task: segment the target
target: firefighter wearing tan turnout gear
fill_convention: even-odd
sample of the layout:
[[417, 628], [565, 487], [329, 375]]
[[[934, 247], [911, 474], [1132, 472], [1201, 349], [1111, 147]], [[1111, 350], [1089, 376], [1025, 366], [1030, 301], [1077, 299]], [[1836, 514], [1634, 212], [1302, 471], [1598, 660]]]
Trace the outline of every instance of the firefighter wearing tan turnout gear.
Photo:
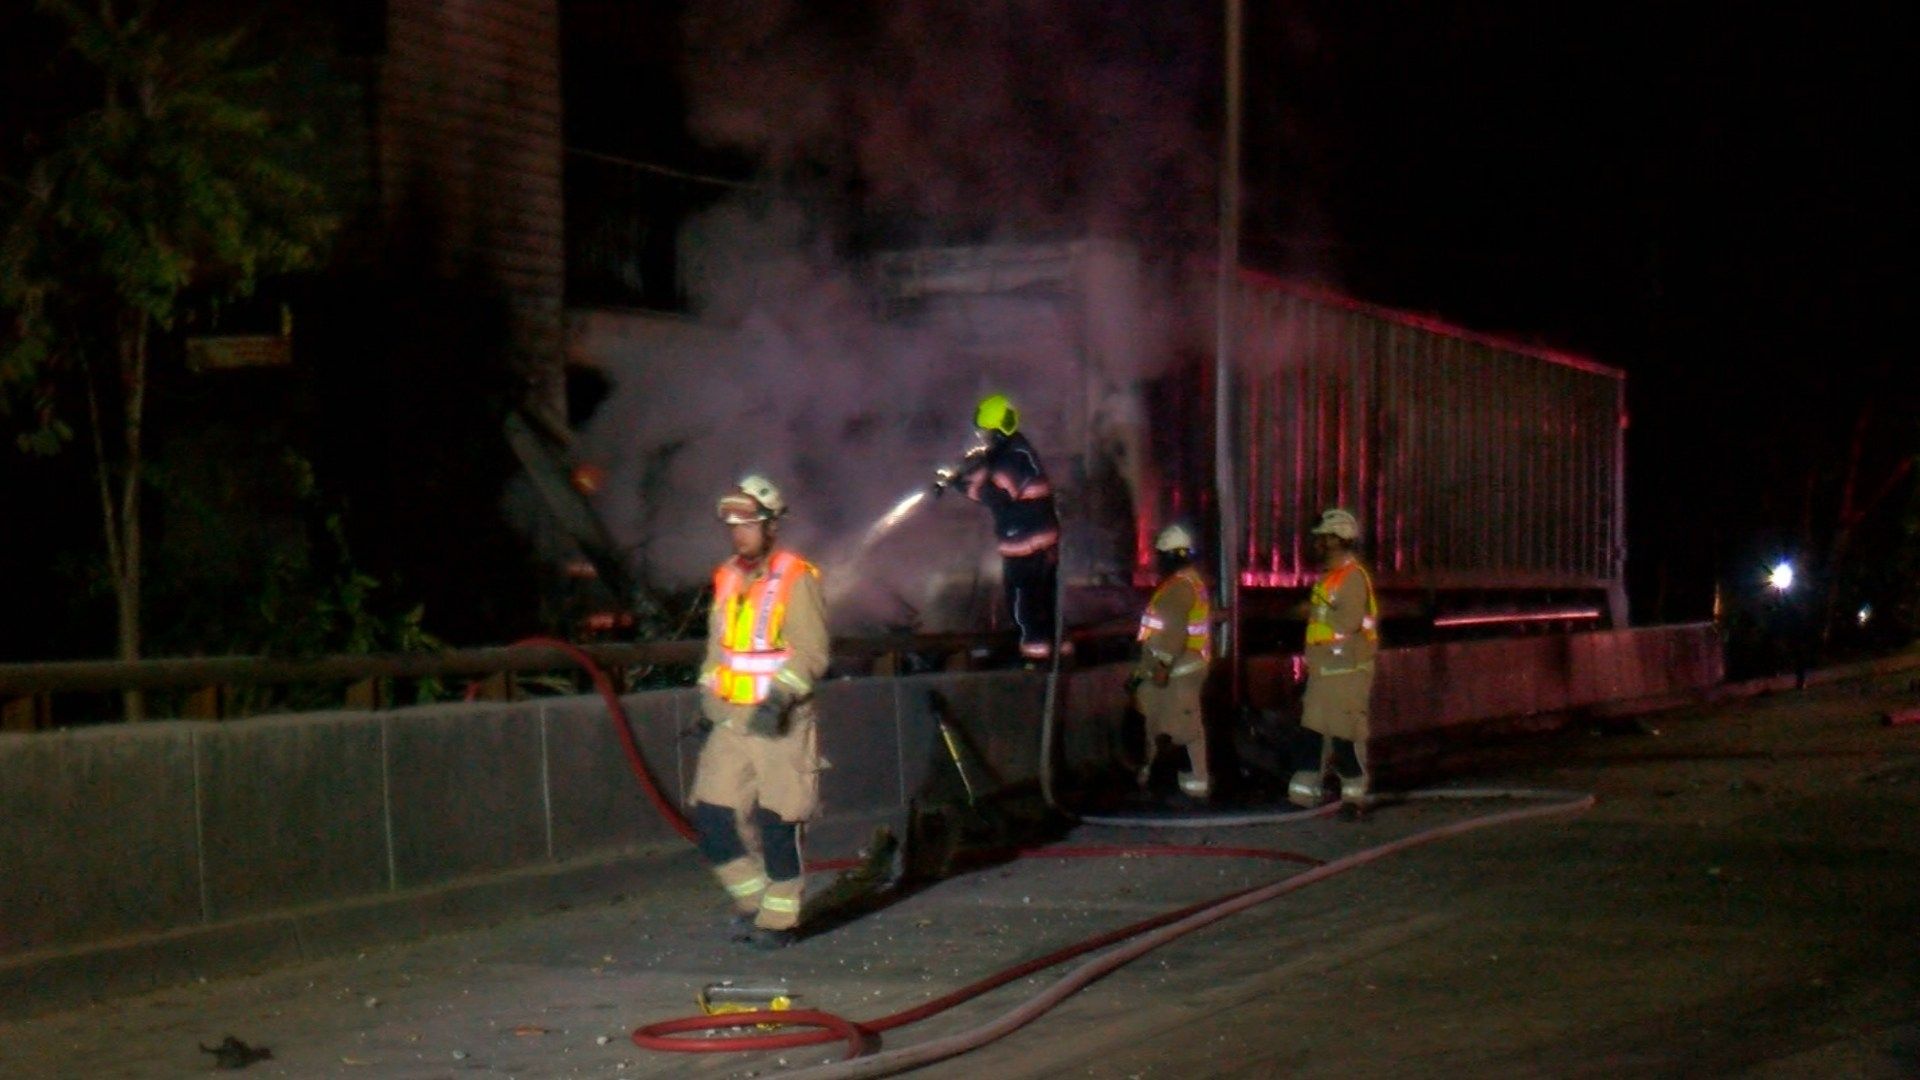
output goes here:
[[1370, 574], [1353, 553], [1359, 537], [1359, 524], [1350, 512], [1338, 508], [1327, 510], [1310, 533], [1324, 572], [1312, 588], [1305, 644], [1308, 671], [1302, 725], [1319, 735], [1318, 765], [1296, 771], [1289, 784], [1289, 799], [1302, 806], [1316, 806], [1326, 799], [1326, 787], [1337, 775], [1343, 802], [1363, 805], [1371, 793], [1367, 764], [1368, 710], [1378, 644], [1378, 607]]
[[1137, 708], [1145, 721], [1148, 761], [1138, 776], [1143, 787], [1147, 783], [1157, 754], [1186, 747], [1192, 771], [1179, 774], [1179, 789], [1191, 798], [1206, 799], [1211, 795], [1206, 736], [1203, 720], [1202, 695], [1212, 657], [1211, 611], [1208, 585], [1193, 562], [1193, 539], [1186, 529], [1177, 525], [1164, 528], [1155, 539], [1156, 557], [1162, 579], [1142, 615], [1139, 630], [1140, 655], [1130, 680]]
[[[718, 502], [718, 514], [727, 527], [735, 556], [715, 569], [705, 657], [699, 678], [702, 713], [711, 728], [699, 757], [691, 798], [700, 849], [733, 901], [737, 919], [754, 924], [739, 940], [760, 948], [777, 948], [791, 943], [800, 920], [804, 886], [800, 831], [817, 812], [820, 760], [813, 692], [828, 667], [829, 651], [819, 570], [800, 556], [776, 546], [778, 520], [787, 508], [778, 488], [759, 476], [749, 476]], [[758, 832], [757, 854], [741, 838], [742, 823]]]

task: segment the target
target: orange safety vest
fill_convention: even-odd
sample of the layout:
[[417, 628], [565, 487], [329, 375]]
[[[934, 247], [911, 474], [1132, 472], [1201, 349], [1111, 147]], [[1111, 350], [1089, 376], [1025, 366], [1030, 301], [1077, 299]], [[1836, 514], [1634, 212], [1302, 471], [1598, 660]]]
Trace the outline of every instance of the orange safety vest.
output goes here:
[[1345, 640], [1349, 635], [1337, 633], [1328, 621], [1333, 597], [1349, 573], [1358, 570], [1366, 584], [1367, 610], [1361, 621], [1360, 636], [1371, 642], [1378, 643], [1378, 607], [1370, 576], [1356, 559], [1327, 572], [1311, 589], [1311, 616], [1306, 628], [1305, 643], [1310, 646]]
[[1211, 660], [1211, 607], [1206, 583], [1197, 570], [1189, 565], [1169, 577], [1157, 587], [1142, 615], [1137, 640], [1143, 643], [1165, 627], [1165, 623], [1156, 613], [1158, 602], [1166, 590], [1183, 578], [1188, 581], [1195, 595], [1186, 616], [1185, 652], [1197, 655], [1197, 661], [1185, 661], [1174, 665], [1173, 674], [1182, 674], [1205, 666]]
[[715, 607], [721, 618], [721, 658], [714, 685], [715, 692], [723, 701], [752, 706], [768, 698], [774, 679], [791, 656], [784, 639], [784, 617], [795, 585], [801, 576], [813, 570], [801, 556], [778, 549], [770, 557], [765, 574], [750, 583], [736, 560], [729, 560], [717, 569], [714, 577]]

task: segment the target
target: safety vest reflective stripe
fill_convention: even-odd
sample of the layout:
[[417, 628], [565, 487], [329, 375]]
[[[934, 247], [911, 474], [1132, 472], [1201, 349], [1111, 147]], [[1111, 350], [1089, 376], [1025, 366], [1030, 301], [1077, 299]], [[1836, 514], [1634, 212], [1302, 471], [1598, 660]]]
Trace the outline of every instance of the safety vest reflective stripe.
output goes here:
[[778, 672], [791, 656], [790, 650], [777, 650], [762, 652], [739, 652], [723, 649], [723, 666], [737, 673], [774, 675]]
[[[1156, 632], [1165, 628], [1166, 622], [1149, 609], [1141, 618], [1141, 627], [1143, 632]], [[1189, 637], [1195, 637], [1207, 634], [1211, 628], [1207, 621], [1195, 621], [1186, 623], [1184, 627]]]
[[757, 876], [735, 883], [726, 886], [728, 893], [735, 898], [745, 898], [761, 893], [767, 888], [768, 882], [764, 876]]
[[799, 913], [802, 898], [770, 894], [762, 899], [761, 904], [762, 910], [781, 913]]

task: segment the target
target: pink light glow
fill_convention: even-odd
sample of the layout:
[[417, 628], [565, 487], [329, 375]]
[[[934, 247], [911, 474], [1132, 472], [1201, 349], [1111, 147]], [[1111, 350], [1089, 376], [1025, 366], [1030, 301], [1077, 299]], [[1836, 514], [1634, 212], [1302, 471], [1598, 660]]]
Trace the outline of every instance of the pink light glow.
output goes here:
[[1526, 344], [1463, 328], [1433, 317], [1365, 303], [1321, 286], [1288, 280], [1242, 267], [1240, 274], [1244, 278], [1292, 295], [1438, 334], [1544, 360], [1591, 373], [1624, 379], [1625, 372], [1576, 354]]
[[1436, 617], [1432, 622], [1435, 627], [1465, 626], [1570, 620], [1598, 620], [1602, 612], [1593, 608], [1582, 608], [1535, 612], [1489, 612]]

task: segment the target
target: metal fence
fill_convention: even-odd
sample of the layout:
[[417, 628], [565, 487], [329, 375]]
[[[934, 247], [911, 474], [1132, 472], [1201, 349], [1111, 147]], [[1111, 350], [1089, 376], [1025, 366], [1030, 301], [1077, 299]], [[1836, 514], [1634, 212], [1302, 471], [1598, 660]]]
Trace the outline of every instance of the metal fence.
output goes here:
[[[513, 699], [534, 687], [571, 692], [584, 686], [571, 653], [549, 645], [528, 644], [415, 653], [284, 658], [249, 656], [173, 658], [126, 661], [99, 660], [0, 664], [0, 730], [32, 731], [71, 723], [78, 716], [96, 717], [100, 710], [62, 709], [78, 697], [114, 695], [127, 690], [178, 692], [178, 719], [228, 719], [269, 712], [380, 708], [411, 702], [414, 695], [397, 693], [401, 686], [431, 679], [450, 684], [445, 693], [480, 700]], [[884, 675], [992, 668], [1020, 663], [1015, 636], [1010, 632], [976, 634], [896, 635], [833, 641], [833, 674]], [[588, 644], [579, 647], [624, 691], [647, 686], [689, 684], [706, 646], [699, 640]], [[1082, 657], [1096, 660], [1121, 656], [1132, 643], [1132, 622], [1112, 621], [1068, 632]], [[287, 707], [285, 697], [245, 695], [243, 689], [294, 686], [322, 689], [307, 706]], [[264, 701], [264, 710], [247, 704]]]
[[1314, 571], [1304, 528], [1328, 506], [1351, 507], [1361, 519], [1366, 545], [1381, 586], [1418, 589], [1617, 589], [1623, 577], [1623, 477], [1624, 375], [1580, 358], [1498, 341], [1423, 319], [1251, 275], [1241, 281], [1238, 355], [1244, 384], [1235, 394], [1244, 504], [1241, 556], [1245, 585], [1291, 587], [1306, 584]]

